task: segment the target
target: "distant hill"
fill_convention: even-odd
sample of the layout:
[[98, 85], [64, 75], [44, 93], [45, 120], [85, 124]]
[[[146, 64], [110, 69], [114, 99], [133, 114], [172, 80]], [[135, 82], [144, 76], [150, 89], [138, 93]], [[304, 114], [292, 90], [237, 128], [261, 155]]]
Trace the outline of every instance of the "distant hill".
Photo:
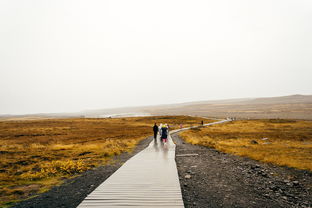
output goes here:
[[257, 98], [246, 101], [244, 102], [247, 104], [283, 104], [302, 103], [312, 103], [312, 95], [298, 95], [299, 94], [295, 95], [285, 96], [279, 97], [275, 97]]
[[235, 117], [244, 119], [249, 118], [251, 119], [256, 118], [276, 118], [299, 119], [303, 119], [312, 120], [312, 95], [290, 95], [290, 96], [256, 98], [241, 98], [237, 99], [215, 100], [201, 101], [182, 103], [151, 106], [145, 106], [120, 108], [89, 110], [73, 113], [38, 114], [26, 115], [21, 116], [19, 115], [4, 115], [0, 116], [0, 119], [30, 119], [53, 118], [82, 117], [100, 118], [107, 117], [147, 116], [148, 115], [188, 115], [220, 118], [231, 117]]
[[281, 103], [279, 104], [285, 103], [283, 104], [296, 103], [312, 103], [312, 95], [301, 95], [298, 94], [294, 95], [276, 97], [272, 97], [254, 98], [242, 98], [234, 99], [216, 100], [200, 101], [183, 103], [179, 104], [171, 104], [174, 105], [189, 105], [208, 104], [274, 104]]
[[152, 109], [144, 109], [148, 112], [154, 115], [161, 115], [165, 114], [172, 115], [177, 115], [184, 114], [196, 116], [214, 117], [218, 118], [231, 117], [256, 119], [257, 118], [276, 118], [299, 119], [305, 119], [312, 120], [312, 95], [291, 95], [289, 96], [275, 97], [257, 98], [235, 99], [211, 101], [205, 101], [189, 103], [182, 105], [172, 105], [165, 108], [161, 107]]

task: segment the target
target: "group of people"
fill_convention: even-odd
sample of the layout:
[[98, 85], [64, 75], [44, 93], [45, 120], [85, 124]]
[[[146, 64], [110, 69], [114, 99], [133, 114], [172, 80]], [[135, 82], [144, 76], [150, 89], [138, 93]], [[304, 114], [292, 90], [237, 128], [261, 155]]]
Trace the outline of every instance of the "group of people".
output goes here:
[[154, 137], [155, 141], [157, 137], [158, 132], [159, 133], [161, 141], [165, 143], [167, 142], [168, 138], [169, 131], [169, 127], [168, 124], [160, 124], [158, 127], [156, 123], [155, 123], [153, 127]]

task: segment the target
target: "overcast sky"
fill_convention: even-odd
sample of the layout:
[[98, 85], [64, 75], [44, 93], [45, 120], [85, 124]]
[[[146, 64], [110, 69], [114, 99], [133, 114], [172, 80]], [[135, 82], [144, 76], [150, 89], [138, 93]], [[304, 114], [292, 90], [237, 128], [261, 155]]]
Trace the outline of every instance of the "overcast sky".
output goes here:
[[46, 112], [73, 112], [88, 109], [143, 105], [217, 99], [275, 96], [294, 94], [312, 94], [312, 0], [306, 0], [192, 0], [71, 0], [0, 0], [0, 114], [20, 114]]

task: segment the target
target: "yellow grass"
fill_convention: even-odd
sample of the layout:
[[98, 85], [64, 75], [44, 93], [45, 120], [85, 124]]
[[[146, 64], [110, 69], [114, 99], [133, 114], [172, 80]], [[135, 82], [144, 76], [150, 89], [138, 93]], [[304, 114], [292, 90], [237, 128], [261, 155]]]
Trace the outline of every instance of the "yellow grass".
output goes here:
[[[276, 119], [272, 120], [258, 120], [238, 121], [197, 129], [182, 132], [181, 135], [185, 140], [187, 142], [211, 147], [224, 152], [247, 157], [257, 160], [283, 166], [287, 166], [312, 171], [312, 121], [286, 120], [281, 120]], [[256, 141], [259, 144], [253, 144], [252, 140]]]
[[[138, 142], [147, 137], [152, 135], [152, 127], [154, 122], [161, 123], [168, 123], [171, 127], [171, 129], [178, 128], [180, 124], [187, 126], [199, 124], [202, 119], [185, 116], [164, 116], [160, 117], [149, 117], [106, 119], [53, 119], [31, 120], [0, 121], [0, 207], [10, 205], [10, 202], [27, 198], [36, 194], [47, 190], [53, 186], [61, 183], [62, 179], [72, 177], [94, 167], [105, 164], [111, 160], [112, 156], [128, 151], [132, 150]], [[210, 121], [204, 119], [205, 123]]]

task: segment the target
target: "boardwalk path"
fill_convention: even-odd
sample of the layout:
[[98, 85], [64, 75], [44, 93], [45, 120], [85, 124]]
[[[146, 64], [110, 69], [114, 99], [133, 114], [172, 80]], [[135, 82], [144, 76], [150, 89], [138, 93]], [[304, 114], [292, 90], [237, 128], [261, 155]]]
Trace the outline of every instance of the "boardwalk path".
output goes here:
[[[157, 139], [156, 141], [152, 141], [148, 147], [130, 159], [120, 168], [89, 195], [85, 199], [77, 208], [114, 207], [123, 207], [127, 206], [136, 207], [184, 207], [181, 192], [175, 159], [175, 145], [172, 141], [171, 136], [169, 136], [168, 141], [165, 145]], [[188, 128], [172, 131], [171, 134], [176, 133], [182, 130], [187, 130]], [[210, 125], [225, 122], [223, 121], [208, 124]]]

